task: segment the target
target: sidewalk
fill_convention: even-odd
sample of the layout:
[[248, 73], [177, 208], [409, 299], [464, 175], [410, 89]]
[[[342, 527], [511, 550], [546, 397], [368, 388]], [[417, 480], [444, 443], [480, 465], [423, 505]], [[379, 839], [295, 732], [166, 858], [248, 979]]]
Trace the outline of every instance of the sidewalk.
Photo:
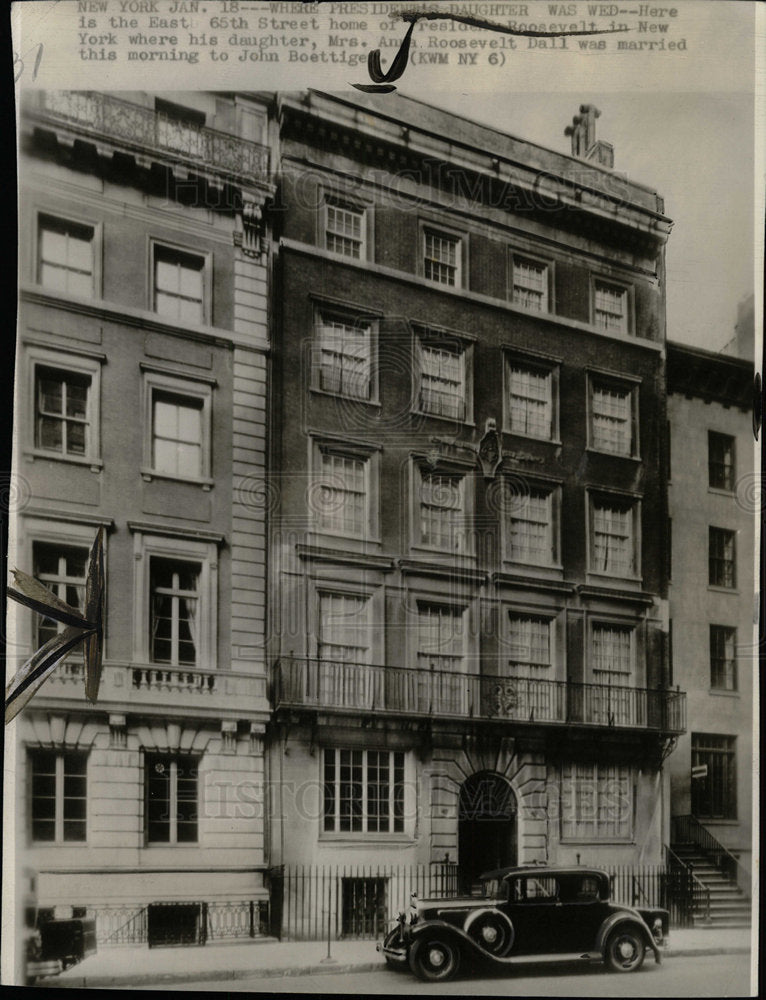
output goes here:
[[[372, 971], [384, 967], [383, 959], [375, 950], [374, 940], [331, 942], [332, 963], [323, 962], [327, 954], [327, 944], [320, 942], [280, 942], [268, 937], [234, 943], [209, 943], [202, 947], [150, 948], [146, 946], [117, 946], [105, 948], [59, 976], [43, 980], [41, 984], [59, 987], [115, 987], [140, 984], [243, 979], [307, 974]], [[671, 931], [670, 944], [663, 957], [726, 954], [750, 954], [752, 932], [747, 928], [718, 929], [696, 928]]]

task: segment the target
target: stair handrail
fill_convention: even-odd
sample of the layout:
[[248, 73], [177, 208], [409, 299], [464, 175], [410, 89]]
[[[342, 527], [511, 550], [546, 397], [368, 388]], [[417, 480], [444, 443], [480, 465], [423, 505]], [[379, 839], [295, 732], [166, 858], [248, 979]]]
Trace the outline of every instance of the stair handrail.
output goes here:
[[[750, 898], [750, 892], [745, 890], [750, 884], [750, 877], [742, 864], [725, 846], [721, 844], [695, 816], [689, 814], [672, 817], [676, 835], [675, 839], [677, 843], [690, 842], [695, 844], [704, 854], [713, 856], [717, 867], [730, 876], [741, 890]], [[685, 833], [688, 839], [684, 839]]]
[[690, 877], [696, 904], [701, 901], [702, 905], [695, 905], [693, 909], [700, 911], [703, 918], [706, 922], [710, 922], [711, 906], [710, 888], [694, 873], [692, 865], [688, 864], [681, 858], [667, 845], [663, 845], [666, 855], [666, 867], [671, 868], [674, 864], [682, 869], [686, 876]]

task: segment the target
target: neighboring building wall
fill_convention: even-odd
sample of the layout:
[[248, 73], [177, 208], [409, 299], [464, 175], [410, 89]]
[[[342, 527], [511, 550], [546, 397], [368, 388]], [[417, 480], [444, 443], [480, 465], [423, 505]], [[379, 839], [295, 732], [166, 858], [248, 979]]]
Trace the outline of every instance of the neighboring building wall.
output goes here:
[[[66, 904], [97, 912], [101, 941], [148, 903], [164, 901], [232, 902], [264, 899], [263, 736], [268, 713], [265, 660], [265, 508], [252, 484], [263, 482], [266, 431], [267, 247], [257, 220], [269, 191], [264, 106], [258, 102], [207, 95], [90, 95], [36, 94], [21, 117], [22, 253], [15, 462], [31, 498], [12, 526], [12, 563], [48, 582], [79, 575], [99, 524], [106, 528], [106, 614], [104, 670], [97, 704], [84, 699], [80, 650], [59, 666], [17, 721], [17, 848], [25, 863], [39, 870], [39, 906]], [[30, 613], [17, 612], [17, 663], [39, 645], [39, 633]], [[230, 144], [208, 145], [210, 126], [231, 136]], [[73, 434], [69, 455], [57, 436], [59, 426]], [[62, 392], [70, 396], [71, 410], [60, 416]], [[83, 445], [75, 427], [87, 423]], [[154, 641], [168, 630], [165, 647]]]
[[[756, 498], [751, 412], [753, 364], [670, 343], [668, 361], [668, 409], [671, 460], [670, 465], [669, 510], [672, 521], [672, 561], [669, 594], [673, 642], [672, 681], [688, 692], [688, 730], [669, 760], [672, 814], [694, 814], [724, 846], [738, 854], [747, 868], [750, 864], [752, 837], [753, 674], [755, 649], [754, 624], [754, 541]], [[710, 528], [731, 532], [731, 572], [719, 562], [711, 569], [710, 561], [722, 555], [711, 550]], [[708, 777], [692, 778], [691, 767], [704, 761], [710, 762]], [[693, 755], [694, 741], [712, 749]]]

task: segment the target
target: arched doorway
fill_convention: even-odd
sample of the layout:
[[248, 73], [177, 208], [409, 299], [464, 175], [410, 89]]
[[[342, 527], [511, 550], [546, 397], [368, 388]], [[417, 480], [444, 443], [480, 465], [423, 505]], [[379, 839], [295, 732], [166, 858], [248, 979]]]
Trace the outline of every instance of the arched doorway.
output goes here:
[[471, 776], [461, 786], [459, 801], [458, 832], [458, 858], [462, 888], [466, 892], [481, 873], [493, 869], [517, 864], [517, 805], [515, 795], [508, 781], [499, 774], [484, 770]]

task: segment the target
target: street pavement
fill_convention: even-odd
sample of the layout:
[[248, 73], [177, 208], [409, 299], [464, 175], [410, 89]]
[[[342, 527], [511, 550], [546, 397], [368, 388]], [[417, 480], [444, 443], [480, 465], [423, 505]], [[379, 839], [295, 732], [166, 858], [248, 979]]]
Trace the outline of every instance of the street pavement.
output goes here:
[[[648, 957], [642, 969], [635, 973], [615, 974], [590, 966], [567, 963], [538, 963], [517, 968], [513, 975], [476, 970], [461, 971], [459, 977], [448, 983], [427, 984], [419, 981], [407, 972], [382, 971], [250, 979], [185, 985], [183, 989], [216, 992], [246, 991], [266, 994], [350, 994], [355, 995], [448, 996], [452, 995], [546, 997], [692, 997], [697, 998], [758, 996], [757, 987], [751, 983], [750, 962], [737, 956], [681, 956], [658, 966]], [[157, 983], [152, 990], [173, 990], [173, 985]]]
[[[332, 962], [326, 962], [327, 944], [320, 942], [280, 942], [266, 937], [241, 942], [209, 943], [203, 947], [149, 948], [145, 946], [117, 946], [104, 948], [62, 974], [42, 981], [41, 985], [56, 987], [115, 988], [178, 983], [185, 984], [228, 982], [228, 989], [247, 989], [242, 983], [255, 979], [272, 979], [276, 977], [318, 976], [323, 980], [334, 973], [364, 973], [384, 969], [382, 957], [376, 952], [374, 941], [332, 941], [330, 948]], [[741, 956], [732, 960], [740, 967], [748, 967], [752, 933], [749, 928], [717, 929], [703, 928], [671, 930], [665, 964], [669, 967], [682, 956]], [[648, 957], [644, 968], [650, 968], [653, 962]]]

